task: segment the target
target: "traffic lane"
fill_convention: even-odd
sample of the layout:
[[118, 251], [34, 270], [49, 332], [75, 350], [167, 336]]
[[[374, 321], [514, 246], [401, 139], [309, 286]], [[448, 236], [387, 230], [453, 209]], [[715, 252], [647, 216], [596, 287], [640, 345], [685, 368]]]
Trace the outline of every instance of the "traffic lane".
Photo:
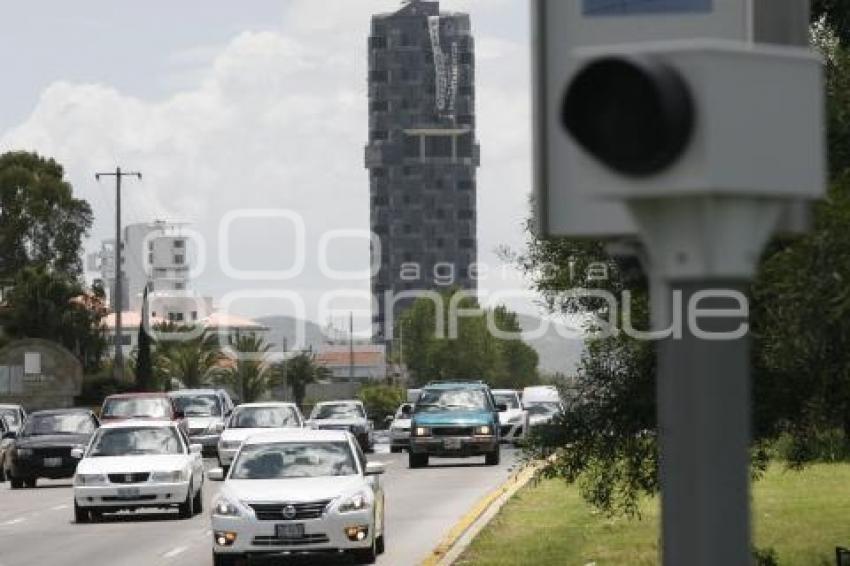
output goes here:
[[[180, 520], [174, 512], [145, 511], [107, 515], [101, 523], [75, 524], [73, 518], [73, 492], [70, 483], [53, 489], [14, 490], [15, 495], [20, 494], [28, 499], [32, 505], [44, 509], [35, 516], [29, 516], [25, 513], [10, 522], [0, 523], [0, 566], [39, 566], [47, 564], [66, 564], [148, 566], [155, 564], [177, 564], [185, 552], [194, 546], [208, 550], [201, 564], [208, 564], [211, 537], [209, 517], [206, 511], [190, 520]], [[41, 507], [41, 497], [59, 492], [66, 507]], [[204, 490], [205, 510], [209, 508], [220, 486], [214, 482], [205, 482]]]
[[36, 488], [23, 488], [12, 490], [9, 481], [0, 484], [0, 524], [9, 521], [15, 521], [36, 516], [42, 512], [49, 511], [60, 505], [66, 505], [69, 503], [66, 491], [70, 490], [72, 479], [64, 480], [39, 480]]
[[[89, 566], [120, 564], [134, 566], [211, 563], [212, 540], [209, 517], [211, 503], [222, 484], [208, 481], [205, 485], [205, 513], [190, 520], [178, 520], [175, 514], [147, 511], [131, 514], [111, 515], [105, 522], [80, 525], [73, 523], [73, 494], [69, 483], [54, 488], [15, 491], [16, 497], [20, 494], [19, 508], [26, 499], [39, 514], [8, 525], [0, 524], [0, 566], [22, 566], [50, 564], [85, 564]], [[407, 454], [375, 454], [369, 458], [387, 463], [387, 473], [381, 478], [386, 494], [387, 514], [386, 553], [379, 558], [378, 564], [395, 566], [419, 563], [466, 512], [482, 497], [508, 476], [513, 451], [504, 450], [502, 465], [492, 467], [481, 464], [480, 459], [456, 460], [433, 459], [435, 466], [416, 470], [407, 469]], [[348, 557], [320, 558], [312, 556], [287, 560], [287, 564], [333, 565], [350, 563]], [[278, 558], [251, 561], [259, 565], [281, 563]]]

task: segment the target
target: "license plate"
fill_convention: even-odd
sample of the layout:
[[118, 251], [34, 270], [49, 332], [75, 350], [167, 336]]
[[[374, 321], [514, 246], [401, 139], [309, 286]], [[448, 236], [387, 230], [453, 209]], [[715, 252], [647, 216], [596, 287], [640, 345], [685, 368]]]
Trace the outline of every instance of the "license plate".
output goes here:
[[457, 438], [445, 438], [444, 441], [444, 448], [448, 450], [459, 450], [461, 447], [461, 439]]
[[134, 499], [140, 496], [140, 488], [119, 488], [117, 492], [117, 497], [124, 499]]
[[294, 539], [303, 538], [304, 534], [304, 524], [300, 523], [295, 523], [291, 524], [277, 524], [275, 528], [276, 538], [283, 539]]
[[45, 458], [44, 461], [44, 466], [47, 467], [60, 467], [62, 464], [62, 458], [60, 457], [55, 457], [53, 458]]

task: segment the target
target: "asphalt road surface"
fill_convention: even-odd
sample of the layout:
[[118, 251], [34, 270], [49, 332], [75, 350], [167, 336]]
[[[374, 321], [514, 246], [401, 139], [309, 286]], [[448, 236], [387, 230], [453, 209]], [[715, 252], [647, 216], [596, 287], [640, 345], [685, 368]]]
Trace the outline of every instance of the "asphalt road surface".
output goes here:
[[[204, 488], [205, 512], [190, 520], [180, 520], [171, 512], [146, 511], [108, 516], [102, 523], [78, 525], [73, 522], [73, 504], [71, 482], [40, 480], [37, 489], [10, 490], [8, 482], [0, 485], [0, 566], [140, 566], [185, 564], [193, 566], [211, 564], [212, 541], [209, 516], [211, 501], [222, 484], [207, 481]], [[425, 469], [410, 470], [407, 466], [407, 455], [383, 453], [387, 446], [379, 446], [379, 453], [371, 455], [370, 459], [387, 463], [387, 470], [383, 478], [387, 504], [386, 551], [377, 564], [397, 566], [415, 565], [421, 562], [460, 518], [481, 498], [505, 480], [515, 462], [516, 451], [503, 448], [501, 465], [494, 467], [483, 466], [483, 457], [460, 460], [432, 459], [433, 465]], [[312, 558], [295, 560], [255, 560], [250, 564], [347, 564], [347, 559], [321, 559]]]

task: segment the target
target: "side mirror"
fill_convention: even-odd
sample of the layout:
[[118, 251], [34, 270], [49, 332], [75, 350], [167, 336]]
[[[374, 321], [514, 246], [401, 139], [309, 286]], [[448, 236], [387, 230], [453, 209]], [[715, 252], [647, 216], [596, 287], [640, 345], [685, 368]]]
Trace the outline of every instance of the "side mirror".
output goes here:
[[201, 454], [203, 448], [201, 444], [190, 444], [189, 449], [190, 449], [190, 453], [195, 454]]
[[387, 415], [384, 420], [385, 424], [390, 424], [395, 420], [393, 415]]
[[176, 420], [180, 420], [185, 419], [185, 412], [180, 410], [178, 410], [174, 412], [174, 417]]
[[504, 412], [508, 410], [508, 409], [507, 405], [503, 403], [498, 403], [500, 404], [496, 404], [496, 410], [499, 412]]
[[368, 420], [367, 422], [367, 426], [369, 430], [373, 430], [374, 428], [374, 421], [372, 420]]
[[77, 459], [82, 459], [84, 455], [84, 449], [82, 448], [76, 447], [71, 450], [70, 454], [72, 458]]
[[208, 478], [212, 481], [223, 481], [225, 474], [223, 468], [219, 467], [211, 469], [207, 472]]
[[379, 475], [385, 473], [385, 465], [380, 462], [367, 462], [365, 470], [365, 475], [370, 476], [375, 475]]
[[413, 409], [412, 405], [406, 405], [402, 407], [401, 411], [402, 415], [406, 416], [410, 416], [412, 414], [413, 410]]

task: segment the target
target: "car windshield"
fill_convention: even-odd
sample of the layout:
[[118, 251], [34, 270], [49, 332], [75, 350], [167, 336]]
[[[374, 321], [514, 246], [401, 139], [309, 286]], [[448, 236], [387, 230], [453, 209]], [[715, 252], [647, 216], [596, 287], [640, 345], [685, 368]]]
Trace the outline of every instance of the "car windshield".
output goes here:
[[134, 455], [168, 455], [183, 454], [184, 450], [176, 430], [172, 427], [140, 427], [130, 428], [100, 429], [95, 437], [90, 450], [87, 456], [94, 457], [125, 456]]
[[294, 408], [289, 406], [281, 406], [279, 407], [248, 407], [238, 408], [234, 413], [227, 428], [268, 428], [299, 427], [301, 424]]
[[357, 473], [355, 457], [348, 442], [289, 442], [285, 443], [244, 445], [231, 471], [230, 479], [247, 480], [288, 479], [353, 475]]
[[516, 393], [494, 393], [494, 397], [497, 404], [502, 404], [506, 405], [508, 409], [516, 409], [520, 406], [518, 397]]
[[349, 419], [366, 418], [360, 405], [351, 403], [340, 403], [338, 404], [322, 404], [315, 407], [311, 415], [311, 419]]
[[185, 416], [199, 416], [203, 417], [218, 416], [222, 414], [219, 400], [214, 394], [196, 395], [185, 395], [179, 394], [172, 397], [174, 403], [178, 409], [184, 412]]
[[559, 412], [560, 408], [559, 404], [556, 402], [532, 402], [525, 405], [526, 410], [528, 411], [529, 415], [543, 415], [547, 416]]
[[95, 424], [91, 416], [86, 413], [73, 413], [69, 414], [33, 415], [27, 423], [23, 431], [23, 436], [57, 435], [64, 434], [91, 434], [95, 429]]
[[107, 418], [131, 418], [135, 417], [169, 419], [171, 418], [171, 406], [168, 400], [161, 398], [113, 398], [105, 401], [102, 411], [101, 416]]
[[0, 408], [0, 417], [4, 418], [7, 424], [12, 427], [20, 425], [20, 417], [19, 413], [16, 409], [10, 408]]
[[458, 388], [456, 389], [429, 389], [423, 390], [415, 406], [416, 412], [439, 411], [450, 409], [475, 410], [489, 410], [490, 406], [488, 398], [484, 390], [468, 388]]

